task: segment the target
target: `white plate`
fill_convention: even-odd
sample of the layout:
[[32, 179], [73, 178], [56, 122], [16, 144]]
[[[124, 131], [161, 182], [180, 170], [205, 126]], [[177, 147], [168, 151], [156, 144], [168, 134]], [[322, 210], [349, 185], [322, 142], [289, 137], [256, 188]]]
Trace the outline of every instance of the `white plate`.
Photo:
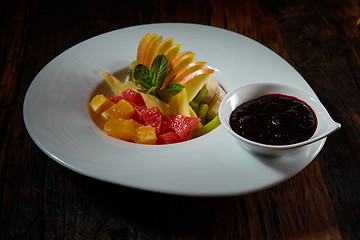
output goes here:
[[102, 80], [99, 68], [112, 73], [128, 67], [135, 58], [139, 41], [147, 32], [156, 33], [166, 38], [175, 37], [175, 43], [182, 43], [182, 51], [189, 50], [196, 52], [196, 61], [207, 61], [209, 66], [217, 70], [213, 75], [227, 91], [247, 82], [258, 81], [270, 81], [291, 84], [313, 93], [306, 81], [285, 61], [266, 47], [246, 37], [227, 30], [201, 25], [172, 23], [135, 26], [103, 34], [85, 41], [67, 50], [55, 58], [40, 71], [30, 86], [25, 98], [23, 111], [25, 124], [30, 135], [40, 149], [57, 162], [81, 174], [105, 181], [139, 189], [171, 194], [195, 196], [221, 196], [252, 193], [273, 186], [297, 174], [313, 160], [323, 147], [325, 140], [311, 144], [304, 150], [279, 159], [261, 159], [250, 154], [241, 147], [236, 140], [221, 126], [205, 136], [182, 143], [158, 146], [149, 146], [130, 143], [108, 137], [91, 120], [88, 113], [88, 103], [94, 90]]

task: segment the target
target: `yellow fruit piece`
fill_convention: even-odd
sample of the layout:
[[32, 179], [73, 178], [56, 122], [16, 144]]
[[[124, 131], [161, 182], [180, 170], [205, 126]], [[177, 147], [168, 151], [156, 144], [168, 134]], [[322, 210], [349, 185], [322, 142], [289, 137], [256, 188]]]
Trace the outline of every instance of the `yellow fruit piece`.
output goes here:
[[108, 121], [112, 119], [118, 119], [122, 118], [124, 119], [128, 119], [132, 118], [135, 113], [135, 111], [131, 104], [125, 100], [122, 100], [117, 103], [103, 112], [102, 112], [101, 116], [103, 120]]
[[182, 115], [189, 116], [190, 118], [191, 114], [190, 109], [192, 109], [189, 104], [188, 99], [187, 92], [185, 88], [183, 90], [174, 96], [169, 99], [168, 103], [172, 112], [171, 111], [171, 115]]
[[151, 36], [150, 32], [149, 34], [148, 32], [141, 40], [138, 46], [137, 55], [137, 64], [143, 63], [141, 61], [140, 63], [141, 57], [142, 57], [144, 48], [149, 40]]
[[206, 64], [206, 62], [192, 62], [183, 68], [174, 76], [170, 82], [170, 84], [173, 83], [177, 83], [179, 82], [188, 75], [198, 70], [203, 69]]
[[179, 83], [183, 85], [187, 92], [188, 98], [188, 102], [191, 102], [196, 95], [201, 89], [210, 76], [214, 73], [214, 69], [201, 69], [194, 72], [187, 76], [182, 80]]
[[169, 104], [166, 104], [168, 103], [162, 101], [153, 95], [149, 94], [141, 93], [142, 96], [147, 108], [157, 107], [160, 111], [164, 117], [169, 117], [167, 116], [171, 115], [171, 110]]
[[[193, 107], [189, 107], [190, 117], [194, 118], [198, 118], [197, 114], [196, 113], [192, 108]], [[198, 127], [201, 126], [202, 126], [202, 125], [201, 121], [198, 126]]]
[[151, 126], [141, 126], [136, 129], [136, 135], [134, 139], [135, 143], [146, 144], [156, 144], [156, 140], [157, 140], [155, 128]]
[[120, 80], [113, 75], [104, 71], [100, 70], [100, 71], [108, 85], [109, 85], [114, 95], [119, 96], [123, 93], [122, 92], [128, 89], [138, 90], [138, 86], [133, 82], [131, 81], [124, 82]]
[[169, 49], [170, 49], [172, 45], [173, 47], [174, 42], [174, 38], [171, 38], [164, 40], [159, 46], [156, 51], [154, 55], [154, 57], [155, 59], [158, 55], [163, 54]]
[[163, 87], [166, 87], [170, 82], [175, 75], [181, 70], [189, 64], [193, 62], [194, 59], [196, 54], [192, 52], [188, 51], [189, 52], [185, 52], [178, 54], [181, 56], [177, 56], [172, 62], [169, 69], [164, 82]]
[[164, 54], [165, 55], [167, 59], [169, 64], [171, 63], [174, 58], [178, 55], [181, 49], [181, 45], [179, 44], [174, 44], [176, 45], [172, 45]]
[[108, 135], [113, 137], [119, 139], [127, 141], [132, 141], [136, 138], [137, 134], [137, 133], [136, 129], [143, 125], [137, 122], [132, 119], [125, 119], [119, 118], [121, 119], [114, 119], [107, 122], [104, 125], [103, 131]]
[[156, 56], [154, 56], [158, 48], [162, 41], [163, 37], [161, 36], [157, 36], [150, 44], [145, 56], [145, 60], [143, 64], [149, 68], [150, 69], [152, 63]]
[[151, 53], [153, 44], [157, 45], [158, 41], [161, 36], [160, 36], [156, 34], [152, 34], [149, 38], [149, 39], [144, 46], [141, 58], [140, 59], [140, 63], [143, 64], [148, 67], [146, 63], [148, 59], [147, 58], [149, 54], [149, 50]]
[[102, 94], [99, 94], [94, 97], [93, 98], [90, 102], [90, 106], [94, 111], [96, 114], [100, 114], [115, 104]]

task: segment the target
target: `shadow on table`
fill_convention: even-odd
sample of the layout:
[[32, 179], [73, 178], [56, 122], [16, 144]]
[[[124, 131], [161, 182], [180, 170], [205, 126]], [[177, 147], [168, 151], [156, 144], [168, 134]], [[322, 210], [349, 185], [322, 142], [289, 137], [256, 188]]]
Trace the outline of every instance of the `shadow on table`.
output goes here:
[[[146, 238], [147, 237], [151, 239], [156, 237], [187, 236], [197, 237], [203, 239], [211, 239], [215, 234], [223, 235], [222, 230], [225, 232], [234, 226], [238, 226], [234, 232], [238, 232], [240, 227], [247, 222], [240, 223], [238, 217], [239, 211], [246, 211], [245, 204], [241, 204], [242, 199], [228, 198], [200, 198], [166, 195], [132, 189], [106, 183], [89, 178], [84, 187], [84, 191], [88, 198], [95, 206], [97, 217], [105, 219], [100, 231], [105, 235], [120, 237]], [[228, 223], [230, 217], [233, 224], [226, 226], [224, 224]], [[235, 205], [241, 209], [233, 209]], [[214, 233], [215, 229], [218, 233]]]

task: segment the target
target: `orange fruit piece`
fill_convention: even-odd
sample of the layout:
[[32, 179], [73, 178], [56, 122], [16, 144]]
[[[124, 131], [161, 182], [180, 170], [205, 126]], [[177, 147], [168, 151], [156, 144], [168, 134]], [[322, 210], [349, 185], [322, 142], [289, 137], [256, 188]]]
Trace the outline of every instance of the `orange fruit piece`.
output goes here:
[[90, 106], [94, 111], [97, 114], [101, 114], [101, 113], [109, 108], [115, 104], [102, 94], [97, 94], [99, 95], [94, 96], [92, 100], [90, 102]]
[[120, 101], [112, 106], [106, 110], [101, 114], [102, 118], [104, 121], [108, 121], [112, 119], [119, 119], [121, 118], [128, 119], [132, 118], [135, 113], [135, 111], [131, 104], [125, 100], [120, 100]]
[[104, 126], [103, 130], [106, 134], [115, 138], [127, 141], [132, 141], [136, 138], [137, 134], [137, 133], [136, 129], [143, 125], [137, 122], [132, 119], [125, 119], [119, 118], [121, 119], [113, 119], [105, 123]]
[[135, 143], [146, 144], [152, 144], [152, 145], [156, 144], [157, 137], [155, 128], [151, 126], [141, 126], [136, 129], [136, 135], [134, 139]]

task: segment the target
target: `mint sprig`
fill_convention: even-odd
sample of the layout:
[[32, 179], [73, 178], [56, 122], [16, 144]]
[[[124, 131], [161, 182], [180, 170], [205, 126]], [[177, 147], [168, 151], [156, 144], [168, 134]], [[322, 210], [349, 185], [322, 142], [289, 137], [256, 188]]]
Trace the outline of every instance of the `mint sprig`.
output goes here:
[[162, 54], [157, 56], [154, 60], [151, 65], [150, 71], [145, 65], [141, 64], [136, 65], [133, 74], [136, 83], [141, 85], [143, 88], [138, 90], [144, 93], [152, 94], [158, 98], [163, 101], [167, 101], [170, 97], [174, 96], [183, 90], [184, 87], [178, 83], [171, 84], [164, 88], [162, 88], [168, 71], [168, 61], [165, 55]]
[[[177, 94], [183, 90], [184, 86], [178, 83], [175, 83], [171, 84], [165, 88], [161, 89], [157, 92], [159, 97], [159, 99], [168, 99]], [[166, 100], [162, 100], [164, 101]]]

